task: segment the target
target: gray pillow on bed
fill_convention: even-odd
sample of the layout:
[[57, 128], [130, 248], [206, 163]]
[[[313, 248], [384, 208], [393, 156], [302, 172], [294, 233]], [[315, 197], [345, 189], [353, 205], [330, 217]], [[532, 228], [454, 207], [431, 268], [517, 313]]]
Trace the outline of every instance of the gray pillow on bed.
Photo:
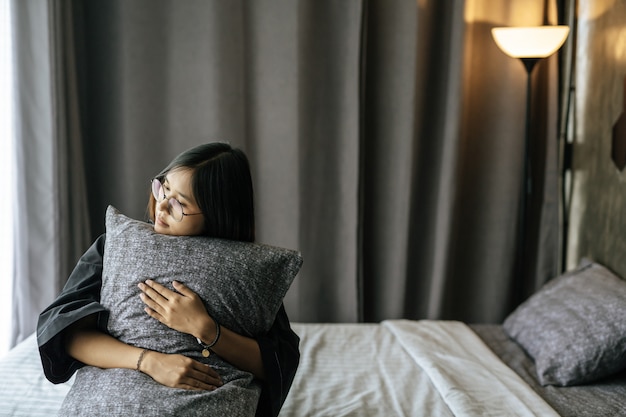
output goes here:
[[202, 298], [209, 314], [222, 325], [243, 335], [254, 336], [267, 332], [272, 325], [285, 294], [299, 270], [302, 262], [301, 255], [296, 251], [253, 243], [197, 237], [175, 237], [155, 233], [152, 225], [128, 218], [110, 206], [106, 214], [106, 234], [101, 302], [110, 312], [108, 331], [115, 337], [128, 344], [166, 353], [178, 353], [209, 364], [221, 375], [224, 385], [213, 392], [166, 388], [143, 373], [126, 369], [104, 370], [92, 367], [81, 368], [62, 408], [62, 415], [89, 415], [93, 416], [116, 415], [234, 415], [253, 415], [260, 395], [260, 386], [251, 374], [237, 369], [214, 354], [204, 359], [201, 354], [201, 348], [194, 336], [175, 331], [148, 316], [140, 299], [137, 284], [150, 278], [172, 289], [171, 282], [176, 280], [185, 284]]
[[626, 368], [626, 282], [598, 263], [584, 261], [579, 268], [554, 279], [518, 307], [504, 322], [504, 329], [535, 361], [538, 379], [542, 385], [567, 386], [588, 383], [618, 372]]

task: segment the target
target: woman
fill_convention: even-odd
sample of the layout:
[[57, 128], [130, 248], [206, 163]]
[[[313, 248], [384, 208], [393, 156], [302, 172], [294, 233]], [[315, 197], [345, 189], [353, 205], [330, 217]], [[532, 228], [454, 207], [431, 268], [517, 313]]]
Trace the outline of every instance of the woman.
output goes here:
[[[149, 351], [123, 343], [106, 333], [107, 312], [100, 303], [105, 235], [101, 235], [81, 258], [60, 295], [40, 316], [38, 326], [38, 339], [40, 354], [46, 377], [53, 383], [66, 382], [79, 367], [90, 365], [102, 368], [119, 368], [138, 369], [165, 386], [196, 390], [214, 390], [222, 384], [219, 375], [207, 365], [183, 356]], [[255, 237], [252, 182], [247, 158], [243, 152], [224, 143], [209, 143], [191, 149], [179, 155], [153, 180], [148, 212], [156, 233], [180, 236], [200, 235], [253, 242]], [[202, 345], [211, 346], [211, 351], [240, 369], [251, 373], [263, 384], [257, 411], [258, 416], [277, 416], [288, 393], [299, 361], [298, 337], [291, 329], [284, 307], [280, 308], [272, 327], [267, 334], [254, 339], [240, 335], [216, 323], [208, 314], [200, 298], [190, 289], [179, 283], [174, 283], [174, 292], [150, 280], [139, 285], [147, 314], [171, 328], [195, 336]]]

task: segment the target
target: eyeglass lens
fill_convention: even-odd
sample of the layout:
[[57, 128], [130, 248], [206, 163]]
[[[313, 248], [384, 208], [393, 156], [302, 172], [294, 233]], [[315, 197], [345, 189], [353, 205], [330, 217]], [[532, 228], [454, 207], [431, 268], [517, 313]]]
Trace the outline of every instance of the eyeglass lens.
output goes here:
[[[181, 221], [184, 215], [182, 207], [179, 201], [174, 198], [168, 198], [168, 207], [173, 218], [177, 221]], [[161, 201], [166, 197], [163, 185], [157, 178], [152, 181], [152, 191], [153, 195], [157, 202]]]

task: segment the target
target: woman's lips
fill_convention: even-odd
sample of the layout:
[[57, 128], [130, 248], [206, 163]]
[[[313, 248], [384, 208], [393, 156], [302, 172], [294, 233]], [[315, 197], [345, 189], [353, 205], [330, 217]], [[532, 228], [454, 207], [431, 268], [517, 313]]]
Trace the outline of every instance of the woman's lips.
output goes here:
[[157, 225], [167, 227], [168, 225], [167, 223], [163, 221], [161, 216], [157, 216], [156, 219]]

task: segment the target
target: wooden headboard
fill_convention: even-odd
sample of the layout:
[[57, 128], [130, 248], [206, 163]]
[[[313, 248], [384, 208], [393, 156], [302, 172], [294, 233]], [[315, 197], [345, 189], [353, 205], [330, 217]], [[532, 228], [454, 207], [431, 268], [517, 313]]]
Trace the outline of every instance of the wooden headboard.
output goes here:
[[573, 150], [570, 225], [568, 229], [567, 268], [575, 266], [581, 258], [585, 256], [604, 264], [626, 280], [626, 170], [623, 163], [626, 156], [622, 154], [626, 148], [626, 24], [626, 0], [587, 0], [579, 2], [577, 45], [575, 63], [575, 88]]

